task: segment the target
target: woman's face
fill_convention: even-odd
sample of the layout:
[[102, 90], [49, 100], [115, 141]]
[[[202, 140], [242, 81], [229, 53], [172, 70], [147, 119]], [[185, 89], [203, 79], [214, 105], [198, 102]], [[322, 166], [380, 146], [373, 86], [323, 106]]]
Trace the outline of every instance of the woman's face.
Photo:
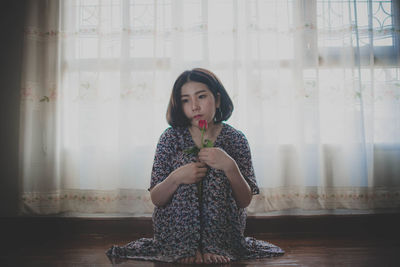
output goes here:
[[219, 94], [216, 100], [214, 96], [206, 84], [191, 81], [184, 84], [181, 89], [181, 98], [182, 108], [185, 115], [190, 121], [192, 126], [198, 127], [199, 120], [207, 120], [208, 124], [213, 124], [213, 120], [215, 115], [216, 108], [218, 108], [220, 104], [220, 99]]

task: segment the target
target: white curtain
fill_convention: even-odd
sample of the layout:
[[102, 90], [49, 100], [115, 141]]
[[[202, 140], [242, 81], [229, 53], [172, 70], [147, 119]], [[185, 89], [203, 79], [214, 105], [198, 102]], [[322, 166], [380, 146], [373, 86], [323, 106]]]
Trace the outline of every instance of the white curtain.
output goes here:
[[93, 213], [149, 215], [153, 208], [147, 191], [156, 144], [161, 133], [167, 126], [165, 114], [173, 82], [182, 71], [195, 67], [209, 68], [219, 76], [234, 101], [235, 110], [228, 123], [245, 133], [250, 143], [255, 170], [261, 194], [254, 198], [248, 210], [250, 214], [285, 212], [335, 211], [344, 212], [358, 210], [371, 212], [400, 208], [400, 124], [399, 7], [396, 1], [262, 0], [153, 0], [76, 0], [58, 1], [30, 0], [28, 5], [21, 98], [21, 211], [28, 214]]

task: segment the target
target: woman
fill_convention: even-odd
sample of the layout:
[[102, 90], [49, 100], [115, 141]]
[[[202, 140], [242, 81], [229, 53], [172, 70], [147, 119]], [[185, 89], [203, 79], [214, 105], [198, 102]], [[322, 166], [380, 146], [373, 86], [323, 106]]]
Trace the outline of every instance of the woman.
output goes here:
[[[114, 246], [106, 253], [110, 256], [115, 257], [185, 263], [226, 263], [235, 260], [267, 257], [284, 254], [283, 250], [267, 242], [244, 237], [246, 214], [245, 208], [250, 204], [253, 195], [259, 193], [254, 173], [249, 146], [244, 134], [223, 122], [229, 119], [233, 110], [233, 104], [223, 85], [213, 73], [204, 69], [197, 68], [183, 73], [175, 80], [167, 112], [167, 121], [172, 126], [163, 132], [157, 146], [152, 173], [150, 191], [152, 202], [156, 206], [153, 215], [154, 239], [144, 238], [132, 242], [123, 247]], [[205, 121], [208, 126], [206, 131], [199, 126], [200, 121]], [[203, 137], [213, 146], [204, 148]], [[197, 151], [198, 153], [187, 153]]]

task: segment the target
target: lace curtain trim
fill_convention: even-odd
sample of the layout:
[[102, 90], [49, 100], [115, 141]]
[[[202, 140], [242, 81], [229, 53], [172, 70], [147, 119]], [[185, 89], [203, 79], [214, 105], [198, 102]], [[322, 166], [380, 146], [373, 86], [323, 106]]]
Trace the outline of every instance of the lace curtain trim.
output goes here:
[[[382, 188], [376, 187], [372, 188], [366, 187], [287, 187], [283, 188], [262, 188], [260, 194], [254, 197], [251, 204], [247, 209], [249, 215], [289, 209], [318, 210], [343, 209], [368, 210], [382, 208], [389, 209], [396, 209], [400, 208], [400, 188]], [[147, 190], [117, 190], [109, 191], [87, 190], [72, 189], [49, 192], [27, 192], [22, 195], [23, 213], [32, 214], [55, 214], [71, 212], [144, 214], [149, 216], [154, 208]]]

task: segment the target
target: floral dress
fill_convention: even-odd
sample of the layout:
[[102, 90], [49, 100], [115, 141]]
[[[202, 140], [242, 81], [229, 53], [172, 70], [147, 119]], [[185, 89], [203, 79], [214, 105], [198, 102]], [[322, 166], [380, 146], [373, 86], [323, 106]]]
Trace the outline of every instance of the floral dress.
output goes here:
[[[244, 237], [244, 233], [246, 218], [246, 210], [237, 206], [228, 180], [223, 171], [209, 168], [206, 176], [203, 180], [202, 200], [200, 203], [197, 184], [180, 185], [172, 197], [171, 201], [163, 207], [155, 207], [152, 218], [154, 231], [154, 238], [143, 238], [129, 243], [122, 247], [113, 246], [107, 251], [107, 255], [111, 257], [173, 262], [186, 257], [194, 257], [198, 249], [203, 253], [212, 253], [227, 256], [233, 261], [237, 260], [261, 258], [280, 255], [284, 253], [282, 249], [270, 243], [249, 237]], [[178, 127], [167, 129], [161, 136], [156, 151], [152, 172], [150, 188], [163, 181], [171, 172], [184, 165], [196, 161], [196, 156], [187, 154], [183, 151], [195, 145], [188, 128]], [[222, 149], [235, 160], [243, 176], [249, 184], [253, 194], [258, 194], [259, 190], [255, 178], [249, 146], [245, 135], [228, 124], [223, 123], [221, 131], [216, 140], [214, 146]]]

